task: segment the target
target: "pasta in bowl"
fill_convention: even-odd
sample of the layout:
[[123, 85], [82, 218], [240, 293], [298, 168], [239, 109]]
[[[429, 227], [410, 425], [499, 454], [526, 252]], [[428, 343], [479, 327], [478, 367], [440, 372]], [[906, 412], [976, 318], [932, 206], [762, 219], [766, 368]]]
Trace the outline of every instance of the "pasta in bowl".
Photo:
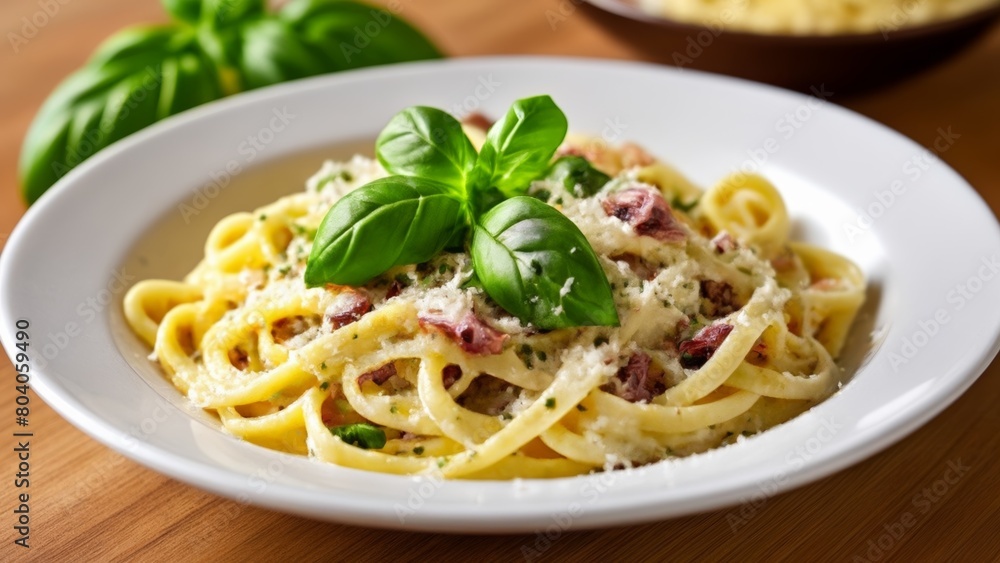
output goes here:
[[401, 474], [441, 473], [445, 477], [491, 479], [559, 477], [633, 466], [706, 451], [784, 422], [833, 394], [842, 376], [834, 360], [864, 299], [865, 282], [860, 270], [847, 259], [817, 247], [789, 240], [789, 217], [779, 192], [762, 176], [734, 175], [703, 191], [634, 144], [611, 147], [597, 139], [565, 135], [565, 117], [545, 96], [521, 100], [495, 125], [478, 118], [462, 126], [438, 109], [413, 107], [394, 118], [376, 143], [377, 161], [359, 156], [345, 163], [326, 163], [304, 192], [220, 221], [207, 240], [204, 259], [183, 281], [147, 280], [136, 284], [125, 297], [125, 316], [176, 386], [196, 404], [217, 413], [224, 429], [253, 443], [354, 468]]

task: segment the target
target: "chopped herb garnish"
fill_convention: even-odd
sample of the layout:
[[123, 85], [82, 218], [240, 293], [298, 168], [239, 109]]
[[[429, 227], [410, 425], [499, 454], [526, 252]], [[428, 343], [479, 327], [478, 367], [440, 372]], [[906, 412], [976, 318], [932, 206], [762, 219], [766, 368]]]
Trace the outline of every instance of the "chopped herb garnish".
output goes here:
[[576, 407], [577, 410], [581, 412], [586, 412], [587, 410], [587, 408], [581, 404], [578, 404]]
[[329, 387], [330, 383], [329, 381], [325, 381], [320, 384], [320, 389], [323, 390], [327, 390]]
[[398, 411], [397, 405], [394, 404], [390, 406], [390, 413], [392, 414], [396, 414]]
[[386, 436], [383, 430], [367, 423], [356, 423], [330, 428], [331, 433], [339, 438], [344, 442], [365, 449], [378, 449], [384, 447], [386, 442]]
[[321, 370], [325, 370], [327, 369], [327, 365], [325, 361], [320, 364]]
[[539, 350], [540, 351], [536, 351], [536, 355], [539, 360], [543, 362], [547, 360], [547, 356], [546, 352]]
[[671, 208], [676, 209], [685, 213], [689, 212], [697, 206], [699, 202], [699, 199], [696, 199], [690, 202], [686, 203], [682, 202], [678, 196], [673, 198], [670, 204]]
[[261, 221], [266, 221], [267, 217], [267, 215], [265, 214], [260, 214], [258, 218], [260, 222]]
[[417, 455], [422, 455], [425, 451], [423, 446], [418, 446], [412, 449], [413, 453]]
[[400, 273], [395, 276], [394, 279], [397, 283], [404, 287], [409, 287], [412, 282], [411, 278], [407, 274]]
[[512, 420], [514, 416], [510, 413], [504, 412], [502, 413], [501, 414], [501, 418], [504, 420]]
[[597, 347], [610, 343], [608, 338], [603, 336], [600, 336], [594, 339], [594, 346]]
[[545, 400], [545, 407], [549, 409], [551, 409], [555, 408], [556, 404], [556, 399], [551, 397]]

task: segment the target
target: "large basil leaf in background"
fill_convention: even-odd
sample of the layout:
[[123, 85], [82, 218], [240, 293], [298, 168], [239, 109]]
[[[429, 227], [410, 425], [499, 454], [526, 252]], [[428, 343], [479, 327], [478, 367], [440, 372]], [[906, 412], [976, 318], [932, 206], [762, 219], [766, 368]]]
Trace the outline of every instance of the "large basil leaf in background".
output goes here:
[[84, 67], [59, 84], [36, 116], [25, 139], [19, 163], [22, 196], [29, 205], [65, 173], [106, 146], [161, 119], [206, 102], [247, 89], [308, 76], [364, 66], [438, 57], [440, 52], [416, 30], [388, 11], [345, 0], [293, 0], [279, 14], [267, 15], [264, 0], [162, 0], [176, 24], [127, 30], [109, 38]]
[[401, 18], [387, 10], [348, 0], [293, 0], [280, 10], [276, 18], [249, 22], [242, 30], [242, 57], [240, 66], [243, 72], [244, 88], [249, 89], [326, 72], [345, 70], [389, 63], [438, 58], [442, 54], [423, 35]]
[[105, 43], [86, 66], [69, 77], [56, 89], [40, 110], [29, 130], [22, 148], [20, 167], [22, 195], [31, 204], [62, 175], [106, 146], [159, 120], [205, 102], [219, 98], [222, 94], [214, 65], [197, 46], [194, 34], [176, 26], [160, 26], [126, 30]]
[[303, 279], [308, 287], [314, 287], [329, 283], [359, 286], [394, 266], [425, 262], [440, 252], [459, 230], [465, 227], [462, 203], [450, 193], [449, 187], [429, 180], [399, 176], [390, 176], [367, 184], [349, 193], [336, 202], [324, 218], [316, 234]]
[[214, 26], [223, 26], [233, 24], [251, 17], [263, 15], [265, 11], [265, 0], [162, 0], [162, 4], [168, 13], [176, 20], [193, 24], [204, 23]]
[[471, 250], [475, 271], [482, 285], [491, 298], [510, 313], [543, 329], [553, 329], [577, 326], [618, 326], [619, 320], [609, 283], [590, 244], [576, 225], [559, 211], [536, 199], [524, 195], [502, 201], [483, 216], [474, 228]]

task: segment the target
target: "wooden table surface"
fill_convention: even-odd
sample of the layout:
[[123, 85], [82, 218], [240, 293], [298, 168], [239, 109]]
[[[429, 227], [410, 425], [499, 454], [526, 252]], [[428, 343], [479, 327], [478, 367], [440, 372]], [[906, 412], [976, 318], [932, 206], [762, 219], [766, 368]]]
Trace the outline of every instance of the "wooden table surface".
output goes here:
[[[752, 505], [644, 525], [564, 534], [543, 553], [551, 559], [620, 558], [686, 560], [955, 560], [1000, 561], [1000, 362], [994, 362], [974, 386], [934, 421], [886, 451], [833, 476]], [[0, 560], [271, 560], [361, 560], [459, 557], [480, 560], [522, 560], [522, 546], [534, 546], [537, 536], [456, 536], [382, 531], [322, 523], [237, 504], [174, 481], [126, 459], [91, 440], [36, 399], [31, 402], [31, 549], [14, 546], [15, 469], [14, 370], [5, 356], [0, 365], [0, 491]], [[894, 86], [837, 101], [882, 122], [929, 147], [943, 127], [962, 136], [942, 158], [974, 184], [996, 213], [1000, 206], [1000, 32], [998, 27], [971, 49], [942, 65]], [[15, 166], [20, 144], [34, 112], [59, 80], [82, 63], [98, 41], [124, 25], [165, 19], [157, 0], [52, 0], [59, 9], [15, 55], [10, 44], [2, 47], [4, 81], [0, 81], [0, 241], [4, 241], [25, 209], [17, 194]], [[422, 0], [404, 4], [406, 16], [424, 28], [449, 54], [536, 53], [643, 60], [647, 55], [605, 32], [593, 14], [573, 11], [579, 0]], [[0, 11], [4, 32], [21, 32], [23, 20], [41, 12], [37, 0], [3, 0]], [[546, 11], [573, 12], [552, 31]]]

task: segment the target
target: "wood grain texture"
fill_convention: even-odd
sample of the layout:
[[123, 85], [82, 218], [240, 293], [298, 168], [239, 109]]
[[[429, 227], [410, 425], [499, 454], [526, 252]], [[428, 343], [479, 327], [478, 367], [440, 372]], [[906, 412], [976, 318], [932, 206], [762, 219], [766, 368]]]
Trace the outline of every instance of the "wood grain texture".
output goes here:
[[[967, 393], [933, 421], [887, 451], [824, 480], [755, 504], [647, 525], [563, 534], [544, 549], [545, 559], [780, 560], [850, 561], [865, 556], [900, 523], [910, 523], [879, 559], [904, 561], [943, 560], [991, 561], [1000, 559], [1000, 411], [1000, 364], [995, 362]], [[523, 559], [522, 546], [542, 546], [537, 536], [455, 536], [381, 531], [321, 523], [237, 504], [173, 481], [121, 457], [81, 433], [38, 400], [31, 402], [32, 549], [13, 546], [12, 514], [15, 500], [13, 442], [14, 369], [4, 356], [0, 366], [0, 560], [294, 560], [469, 559], [483, 561]], [[929, 146], [944, 127], [962, 136], [943, 157], [978, 189], [996, 213], [1000, 206], [1000, 72], [1000, 28], [970, 50], [939, 67], [881, 91], [835, 101], [870, 116]], [[157, 0], [69, 0], [17, 54], [8, 43], [0, 47], [4, 80], [0, 82], [0, 171], [0, 240], [4, 240], [24, 210], [16, 192], [16, 162], [21, 141], [34, 112], [61, 78], [81, 64], [101, 39], [126, 24], [163, 19]], [[431, 34], [450, 54], [533, 53], [639, 59], [647, 56], [603, 31], [591, 13], [573, 13], [553, 31], [544, 12], [558, 7], [559, 0], [404, 0], [404, 14]], [[5, 0], [0, 6], [4, 32], [20, 32], [22, 20], [40, 10], [35, 0]], [[956, 483], [941, 487], [950, 463], [968, 467]], [[929, 490], [934, 502], [915, 504]]]

